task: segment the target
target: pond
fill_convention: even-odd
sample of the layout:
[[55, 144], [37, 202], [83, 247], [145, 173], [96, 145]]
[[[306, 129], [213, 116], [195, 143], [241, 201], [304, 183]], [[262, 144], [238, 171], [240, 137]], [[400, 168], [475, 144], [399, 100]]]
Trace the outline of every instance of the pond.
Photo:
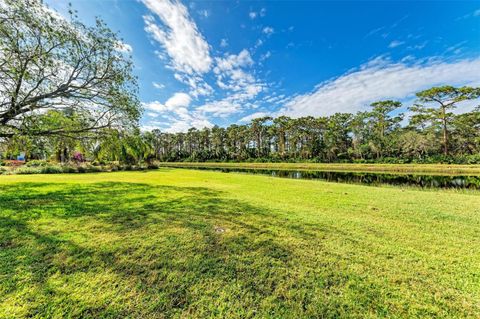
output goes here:
[[387, 173], [355, 172], [324, 171], [304, 170], [284, 170], [262, 169], [226, 168], [204, 167], [184, 167], [184, 168], [204, 170], [213, 170], [225, 173], [236, 172], [234, 173], [257, 174], [283, 178], [318, 180], [332, 182], [351, 183], [369, 185], [380, 185], [413, 186], [425, 188], [446, 188], [469, 189], [480, 189], [480, 176], [460, 175], [439, 175], [417, 174], [397, 174]]

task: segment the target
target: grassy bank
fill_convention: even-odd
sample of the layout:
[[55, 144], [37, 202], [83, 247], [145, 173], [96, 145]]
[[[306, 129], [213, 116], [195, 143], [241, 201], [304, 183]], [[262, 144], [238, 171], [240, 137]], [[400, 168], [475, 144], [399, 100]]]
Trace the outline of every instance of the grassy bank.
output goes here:
[[480, 165], [467, 165], [445, 164], [360, 164], [338, 163], [235, 163], [191, 162], [162, 162], [159, 166], [168, 167], [198, 167], [221, 168], [235, 168], [258, 169], [302, 170], [340, 171], [371, 172], [398, 173], [402, 173], [419, 174], [423, 173], [430, 174], [467, 174], [480, 175]]
[[480, 317], [480, 193], [373, 187], [302, 180], [279, 179], [261, 176], [163, 168], [155, 171], [62, 175], [16, 175], [0, 177], [0, 318], [45, 317], [228, 318], [313, 318], [324, 317], [455, 318]]

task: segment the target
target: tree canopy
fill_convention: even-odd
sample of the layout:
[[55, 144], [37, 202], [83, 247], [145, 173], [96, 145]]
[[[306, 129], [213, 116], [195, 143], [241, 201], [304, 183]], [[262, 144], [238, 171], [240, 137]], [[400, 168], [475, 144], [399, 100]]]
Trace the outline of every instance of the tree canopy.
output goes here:
[[[140, 104], [137, 98], [137, 84], [132, 72], [132, 61], [122, 50], [122, 41], [99, 18], [92, 27], [82, 24], [71, 10], [70, 20], [44, 6], [40, 0], [25, 1], [3, 0], [0, 3], [0, 137], [11, 137], [15, 135], [31, 135], [36, 136], [62, 134], [76, 134], [111, 127], [120, 128], [135, 125], [141, 114]], [[61, 112], [75, 120], [76, 124], [65, 128], [60, 122], [54, 120], [59, 114], [51, 111]]]

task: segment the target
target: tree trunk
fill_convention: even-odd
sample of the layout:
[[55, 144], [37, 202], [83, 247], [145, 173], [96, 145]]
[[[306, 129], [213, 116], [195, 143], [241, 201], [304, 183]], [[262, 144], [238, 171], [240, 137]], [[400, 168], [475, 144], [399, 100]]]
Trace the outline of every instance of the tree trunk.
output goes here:
[[281, 157], [283, 157], [285, 153], [285, 136], [284, 132], [280, 132], [279, 137], [279, 149]]
[[448, 132], [447, 125], [446, 112], [445, 107], [442, 106], [442, 115], [443, 133], [443, 137], [444, 155], [447, 156], [448, 156]]

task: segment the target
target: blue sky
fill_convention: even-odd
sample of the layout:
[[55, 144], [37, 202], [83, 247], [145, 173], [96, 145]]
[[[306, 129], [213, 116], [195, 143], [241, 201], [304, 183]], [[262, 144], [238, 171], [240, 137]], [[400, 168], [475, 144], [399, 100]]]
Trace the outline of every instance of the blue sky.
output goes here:
[[[247, 123], [249, 119], [263, 115], [316, 116], [330, 115], [336, 112], [354, 112], [367, 109], [370, 102], [382, 99], [399, 99], [407, 106], [414, 102], [414, 92], [436, 85], [446, 84], [480, 86], [480, 1], [369, 2], [359, 1], [224, 1], [116, 0], [73, 0], [72, 4], [83, 23], [92, 24], [95, 16], [100, 16], [113, 30], [118, 31], [124, 43], [122, 49], [131, 54], [135, 64], [135, 74], [139, 77], [140, 98], [146, 110], [140, 124], [145, 129], [159, 128], [165, 131], [184, 131], [193, 126], [198, 127]], [[67, 2], [62, 0], [46, 0], [47, 5], [63, 14], [67, 13]], [[459, 112], [471, 109], [471, 104], [460, 105]]]

